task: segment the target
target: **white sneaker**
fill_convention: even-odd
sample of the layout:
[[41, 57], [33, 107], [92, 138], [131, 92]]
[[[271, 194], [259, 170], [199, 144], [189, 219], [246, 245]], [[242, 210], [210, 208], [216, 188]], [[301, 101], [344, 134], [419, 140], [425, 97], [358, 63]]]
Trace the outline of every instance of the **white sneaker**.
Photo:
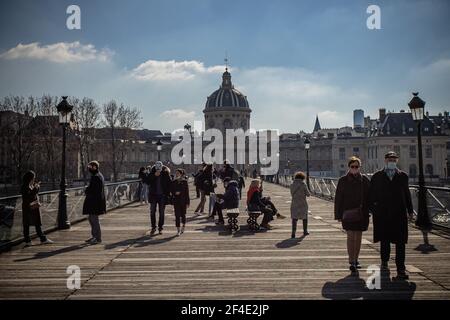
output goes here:
[[33, 246], [33, 244], [30, 240], [30, 242], [26, 242], [24, 247], [29, 247]]
[[184, 224], [181, 228], [181, 234], [183, 234], [185, 229], [185, 228]]
[[46, 244], [52, 244], [55, 242], [49, 239], [45, 239], [47, 240], [40, 243], [45, 245]]
[[181, 231], [179, 227], [176, 235], [177, 237], [181, 235]]

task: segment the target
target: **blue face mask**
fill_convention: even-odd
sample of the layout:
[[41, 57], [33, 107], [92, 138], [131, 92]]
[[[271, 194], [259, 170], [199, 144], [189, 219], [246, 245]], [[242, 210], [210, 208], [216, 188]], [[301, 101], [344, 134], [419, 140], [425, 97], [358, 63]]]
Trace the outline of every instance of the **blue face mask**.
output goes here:
[[388, 162], [386, 166], [387, 169], [393, 170], [397, 168], [397, 163], [395, 162]]

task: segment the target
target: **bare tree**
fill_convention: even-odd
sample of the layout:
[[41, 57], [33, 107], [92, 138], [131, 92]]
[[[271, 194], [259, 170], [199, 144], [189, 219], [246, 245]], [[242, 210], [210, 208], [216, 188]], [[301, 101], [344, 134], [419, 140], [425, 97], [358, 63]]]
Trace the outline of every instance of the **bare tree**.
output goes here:
[[51, 183], [54, 190], [57, 186], [57, 179], [59, 172], [60, 155], [61, 155], [60, 149], [61, 131], [59, 124], [58, 113], [56, 107], [58, 103], [58, 97], [53, 97], [45, 93], [37, 102], [38, 108], [38, 117], [35, 118], [40, 130], [42, 130], [39, 135], [40, 145], [41, 147], [39, 151], [42, 152], [45, 161], [43, 164], [43, 168], [45, 168], [45, 172]]
[[32, 137], [33, 133], [30, 127], [37, 112], [37, 107], [33, 96], [27, 99], [22, 96], [9, 96], [0, 101], [0, 111], [10, 111], [3, 113], [0, 129], [0, 134], [2, 139], [6, 139], [6, 154], [10, 156], [10, 160], [12, 163], [16, 183], [20, 183], [22, 175], [26, 169], [30, 166], [29, 162], [32, 155], [36, 150], [37, 145]]
[[127, 107], [122, 104], [120, 106], [113, 100], [112, 100], [103, 106], [104, 123], [106, 127], [110, 129], [111, 155], [111, 163], [114, 181], [118, 181], [118, 175], [125, 159], [127, 143], [128, 145], [131, 140], [135, 139], [134, 133], [134, 129], [140, 128], [142, 126], [140, 109]]
[[75, 134], [78, 139], [82, 173], [84, 181], [87, 182], [87, 175], [86, 168], [88, 160], [91, 159], [92, 153], [92, 147], [95, 140], [96, 132], [100, 124], [100, 116], [101, 112], [99, 107], [92, 99], [84, 97], [80, 102], [75, 98], [71, 99], [71, 103], [74, 107], [73, 111], [76, 125], [74, 126]]

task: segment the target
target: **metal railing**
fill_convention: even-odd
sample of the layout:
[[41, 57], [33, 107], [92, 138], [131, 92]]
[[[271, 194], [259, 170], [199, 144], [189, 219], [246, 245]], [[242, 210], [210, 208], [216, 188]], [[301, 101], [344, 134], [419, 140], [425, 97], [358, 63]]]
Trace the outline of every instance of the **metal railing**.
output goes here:
[[[16, 195], [0, 198], [0, 246], [7, 246], [13, 243], [21, 241], [23, 237], [22, 216], [22, 199], [21, 195]], [[133, 180], [114, 183], [109, 183], [105, 184], [105, 191], [107, 211], [114, 209], [138, 200], [139, 180]], [[40, 192], [39, 196], [42, 225], [42, 229], [46, 232], [56, 229], [57, 225], [57, 221], [59, 198], [59, 190]], [[67, 210], [68, 218], [71, 224], [84, 220], [85, 216], [81, 215], [85, 196], [84, 192], [85, 188], [86, 187], [67, 188]], [[34, 227], [30, 227], [30, 231], [33, 236]]]
[[[430, 220], [434, 225], [446, 228], [450, 228], [450, 188], [440, 187], [426, 186], [427, 194], [427, 203]], [[334, 200], [338, 178], [316, 177], [310, 177], [310, 190], [312, 194], [330, 201]], [[410, 188], [413, 205], [417, 213], [416, 207], [418, 209], [418, 195], [419, 185], [410, 185]], [[274, 179], [274, 182], [286, 187], [289, 187], [292, 182], [292, 176], [279, 176], [278, 179]]]

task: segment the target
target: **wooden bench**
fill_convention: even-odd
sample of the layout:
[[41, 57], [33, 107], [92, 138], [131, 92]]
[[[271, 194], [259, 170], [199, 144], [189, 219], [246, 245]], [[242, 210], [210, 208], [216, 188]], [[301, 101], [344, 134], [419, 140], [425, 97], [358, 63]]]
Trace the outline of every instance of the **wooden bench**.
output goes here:
[[228, 227], [230, 231], [231, 232], [235, 232], [239, 230], [240, 228], [238, 223], [238, 219], [237, 219], [239, 215], [239, 208], [234, 208], [232, 209], [226, 209], [226, 213], [228, 218]]
[[260, 226], [257, 221], [258, 217], [261, 215], [261, 211], [247, 211], [249, 217], [247, 220], [247, 222], [249, 230], [253, 231], [257, 231], [260, 230]]

